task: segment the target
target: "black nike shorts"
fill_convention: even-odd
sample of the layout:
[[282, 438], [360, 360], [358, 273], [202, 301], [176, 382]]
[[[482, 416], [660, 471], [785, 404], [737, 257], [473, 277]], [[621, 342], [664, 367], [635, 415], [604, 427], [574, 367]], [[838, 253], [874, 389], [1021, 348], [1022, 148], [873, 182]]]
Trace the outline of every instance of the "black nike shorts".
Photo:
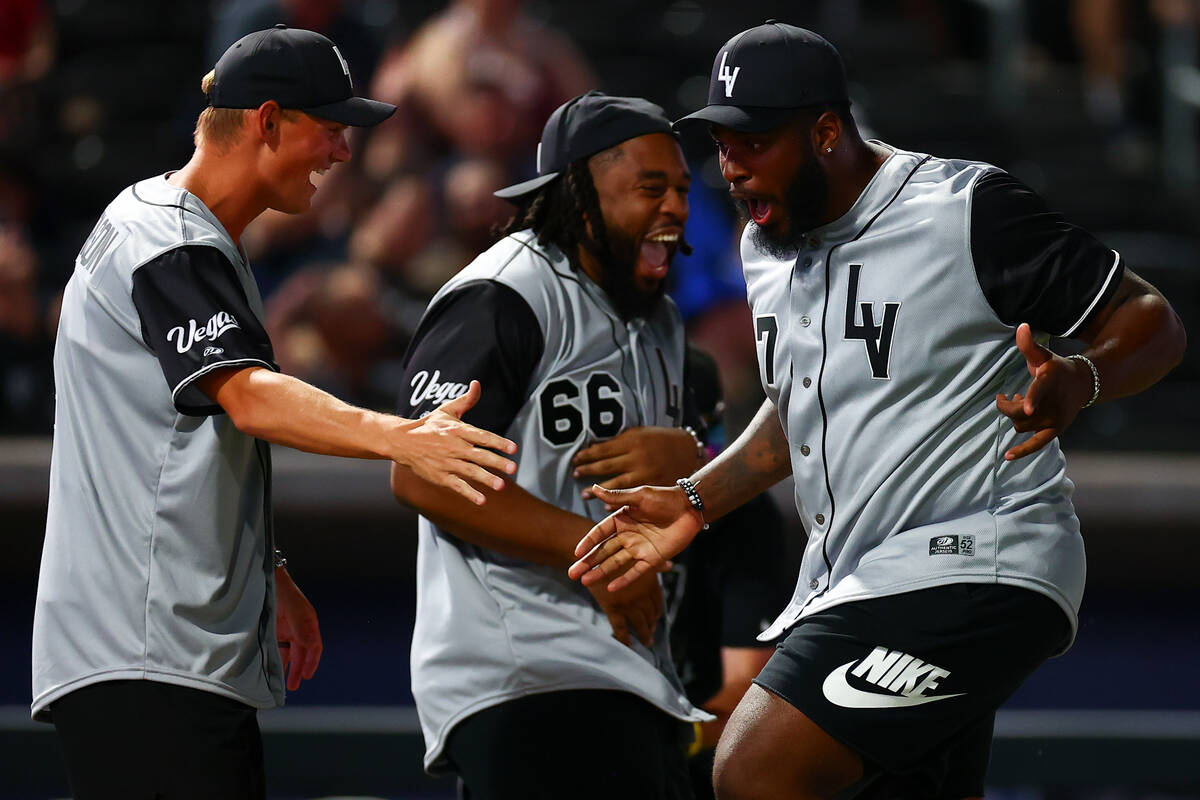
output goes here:
[[260, 800], [265, 797], [263, 748], [255, 709], [239, 701], [202, 690], [147, 680], [115, 680], [92, 684], [73, 691], [51, 703], [53, 720], [65, 757], [73, 797], [77, 800]]
[[1036, 591], [1004, 585], [960, 583], [840, 605], [801, 619], [785, 636], [755, 682], [795, 706], [831, 736], [863, 756], [866, 773], [857, 796], [955, 798], [982, 795], [990, 750], [995, 711], [1040, 664], [1064, 647], [1070, 634], [1069, 619], [1057, 603]]

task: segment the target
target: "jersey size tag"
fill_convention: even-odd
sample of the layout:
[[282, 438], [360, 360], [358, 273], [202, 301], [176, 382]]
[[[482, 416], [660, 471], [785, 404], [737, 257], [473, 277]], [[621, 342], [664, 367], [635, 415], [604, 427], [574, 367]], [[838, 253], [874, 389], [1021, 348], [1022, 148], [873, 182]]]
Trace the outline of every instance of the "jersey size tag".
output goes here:
[[974, 556], [975, 552], [975, 537], [971, 535], [946, 535], [931, 538], [929, 542], [929, 555], [951, 555]]

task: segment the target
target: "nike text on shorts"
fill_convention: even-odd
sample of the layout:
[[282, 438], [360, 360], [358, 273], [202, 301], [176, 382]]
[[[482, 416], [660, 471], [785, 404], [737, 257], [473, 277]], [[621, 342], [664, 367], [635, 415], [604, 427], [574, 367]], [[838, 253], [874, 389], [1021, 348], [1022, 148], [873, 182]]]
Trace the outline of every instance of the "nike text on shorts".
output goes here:
[[[868, 775], [921, 775], [935, 795], [947, 776], [946, 749], [964, 744], [962, 737], [969, 731], [990, 739], [992, 714], [1036, 667], [1060, 648], [1069, 633], [1068, 619], [1056, 603], [1037, 592], [1012, 586], [963, 583], [842, 604], [802, 619], [788, 632], [755, 682], [795, 706], [825, 731], [863, 756]], [[968, 784], [981, 786], [989, 748], [973, 740], [969, 749], [978, 755]]]

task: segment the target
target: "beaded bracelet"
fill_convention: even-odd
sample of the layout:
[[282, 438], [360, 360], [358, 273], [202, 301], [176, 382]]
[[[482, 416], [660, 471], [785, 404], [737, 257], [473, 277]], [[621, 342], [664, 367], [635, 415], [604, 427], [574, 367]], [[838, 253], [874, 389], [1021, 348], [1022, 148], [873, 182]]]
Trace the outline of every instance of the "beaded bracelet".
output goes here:
[[707, 451], [704, 443], [695, 429], [691, 426], [684, 426], [683, 430], [691, 436], [696, 446], [698, 459], [702, 464], [706, 459]]
[[680, 478], [676, 482], [684, 491], [690, 503], [700, 516], [702, 521], [702, 530], [707, 530], [710, 526], [704, 518], [704, 504], [691, 480], [687, 478]]

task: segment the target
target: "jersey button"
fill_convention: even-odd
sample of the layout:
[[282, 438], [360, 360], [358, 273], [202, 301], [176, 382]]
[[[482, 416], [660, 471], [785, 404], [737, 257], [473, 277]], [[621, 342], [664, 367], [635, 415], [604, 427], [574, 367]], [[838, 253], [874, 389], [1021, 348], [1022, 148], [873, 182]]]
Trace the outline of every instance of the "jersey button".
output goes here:
[[806, 376], [805, 378], [804, 376], [802, 383], [805, 388], [809, 388], [810, 387], [812, 382], [810, 378]]
[[825, 522], [825, 518], [823, 514], [819, 513], [815, 517], [815, 522], [819, 525], [823, 525]]
[[808, 445], [805, 444], [800, 447], [800, 451], [803, 456], [809, 456], [811, 451]]
[[800, 324], [804, 327], [808, 327], [811, 323], [811, 318], [807, 315], [802, 315], [800, 318]]
[[810, 588], [814, 590], [818, 588], [820, 582], [816, 579], [812, 579], [809, 584]]

